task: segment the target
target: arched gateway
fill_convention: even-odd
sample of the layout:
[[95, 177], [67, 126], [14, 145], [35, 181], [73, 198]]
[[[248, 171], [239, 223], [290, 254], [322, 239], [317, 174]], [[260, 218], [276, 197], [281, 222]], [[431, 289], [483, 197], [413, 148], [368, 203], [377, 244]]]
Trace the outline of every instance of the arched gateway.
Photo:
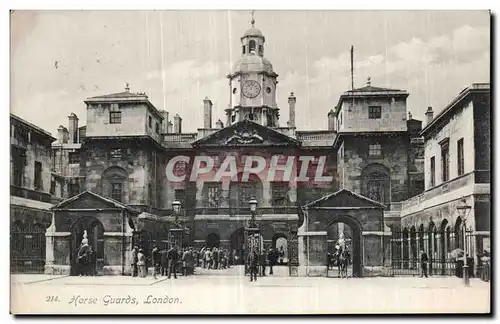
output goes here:
[[328, 245], [337, 242], [340, 232], [345, 233], [337, 224], [342, 223], [350, 228], [348, 239], [351, 247], [352, 275], [356, 277], [379, 275], [383, 274], [385, 264], [388, 260], [390, 245], [390, 232], [384, 231], [385, 227], [383, 216], [384, 205], [348, 190], [343, 189], [303, 206], [304, 214], [304, 221], [299, 231], [299, 275], [311, 276], [316, 275], [327, 275], [328, 251]]

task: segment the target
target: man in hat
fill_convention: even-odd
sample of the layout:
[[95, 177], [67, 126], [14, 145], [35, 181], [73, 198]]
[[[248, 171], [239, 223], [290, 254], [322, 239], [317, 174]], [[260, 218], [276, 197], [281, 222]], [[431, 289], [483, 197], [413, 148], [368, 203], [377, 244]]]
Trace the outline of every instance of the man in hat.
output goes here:
[[177, 269], [177, 265], [179, 257], [179, 254], [176, 245], [172, 245], [174, 246], [167, 252], [168, 264], [168, 279], [170, 279], [173, 271], [174, 278], [177, 279], [176, 271]]
[[428, 260], [429, 260], [426, 252], [422, 250], [420, 251], [421, 257], [420, 261], [421, 265], [421, 277], [426, 276], [424, 277], [428, 278], [427, 269]]
[[153, 278], [156, 279], [157, 279], [157, 274], [159, 274], [160, 266], [161, 264], [160, 253], [159, 249], [157, 245], [154, 245], [152, 252], [152, 258], [153, 274]]
[[255, 250], [255, 248], [253, 248], [249, 254], [247, 258], [247, 265], [249, 269], [250, 279], [251, 283], [253, 281], [257, 281], [257, 274], [259, 263], [259, 256]]

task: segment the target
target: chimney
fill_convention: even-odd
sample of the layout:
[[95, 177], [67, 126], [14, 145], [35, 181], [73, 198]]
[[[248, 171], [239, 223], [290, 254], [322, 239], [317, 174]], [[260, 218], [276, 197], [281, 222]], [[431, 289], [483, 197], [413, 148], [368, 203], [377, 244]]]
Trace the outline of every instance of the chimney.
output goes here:
[[160, 110], [160, 115], [164, 118], [161, 125], [161, 131], [162, 133], [166, 133], [168, 132], [169, 114], [168, 112], [164, 110]]
[[207, 97], [203, 100], [204, 106], [204, 128], [207, 129], [211, 129], [212, 127], [212, 104], [211, 100]]
[[75, 113], [71, 113], [68, 117], [69, 123], [68, 127], [69, 133], [69, 143], [78, 143], [79, 141], [79, 135], [78, 120], [79, 120]]
[[65, 143], [65, 130], [64, 126], [60, 125], [57, 130], [57, 140], [59, 144]]
[[216, 123], [216, 125], [215, 123], [217, 129], [222, 129], [224, 126], [223, 122], [219, 119]]
[[425, 114], [426, 118], [426, 123], [427, 125], [432, 121], [433, 117], [433, 111], [432, 107], [428, 107], [428, 108]]
[[174, 117], [174, 133], [178, 133], [176, 134], [182, 133], [182, 118], [178, 115], [180, 114], [176, 114]]
[[167, 133], [171, 134], [172, 132], [173, 134], [173, 125], [171, 121], [168, 121], [167, 126]]
[[293, 92], [292, 91], [289, 97], [288, 96], [289, 112], [289, 121], [288, 126], [291, 127], [295, 127], [295, 111], [296, 97], [295, 97]]
[[335, 131], [335, 115], [333, 110], [330, 110], [327, 115], [328, 123], [328, 130], [331, 131]]

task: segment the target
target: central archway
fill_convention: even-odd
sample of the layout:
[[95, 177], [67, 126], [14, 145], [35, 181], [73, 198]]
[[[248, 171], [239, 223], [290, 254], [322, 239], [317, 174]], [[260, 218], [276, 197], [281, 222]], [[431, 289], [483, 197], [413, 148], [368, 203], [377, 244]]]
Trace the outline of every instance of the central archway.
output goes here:
[[[351, 249], [352, 275], [354, 277], [362, 277], [363, 274], [362, 271], [363, 250], [362, 245], [362, 226], [359, 221], [352, 217], [347, 215], [340, 215], [332, 218], [328, 224], [328, 234], [331, 239], [337, 240], [340, 234], [336, 228], [337, 224], [345, 224], [349, 229], [344, 231], [347, 236], [345, 237], [347, 245]], [[336, 237], [329, 234], [331, 233], [337, 233]]]
[[70, 226], [71, 237], [70, 264], [70, 276], [78, 275], [77, 255], [84, 235], [84, 231], [87, 230], [88, 240], [88, 244], [91, 246], [92, 250], [96, 252], [96, 269], [98, 273], [103, 270], [105, 261], [104, 256], [104, 226], [97, 218], [88, 216], [79, 218]]

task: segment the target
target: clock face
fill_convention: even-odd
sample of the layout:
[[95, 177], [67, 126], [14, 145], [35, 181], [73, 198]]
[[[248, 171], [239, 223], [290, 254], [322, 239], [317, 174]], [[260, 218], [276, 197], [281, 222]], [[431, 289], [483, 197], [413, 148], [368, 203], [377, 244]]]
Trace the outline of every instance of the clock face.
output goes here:
[[253, 98], [259, 95], [261, 88], [260, 84], [257, 81], [251, 80], [244, 82], [242, 89], [243, 95], [249, 98]]

